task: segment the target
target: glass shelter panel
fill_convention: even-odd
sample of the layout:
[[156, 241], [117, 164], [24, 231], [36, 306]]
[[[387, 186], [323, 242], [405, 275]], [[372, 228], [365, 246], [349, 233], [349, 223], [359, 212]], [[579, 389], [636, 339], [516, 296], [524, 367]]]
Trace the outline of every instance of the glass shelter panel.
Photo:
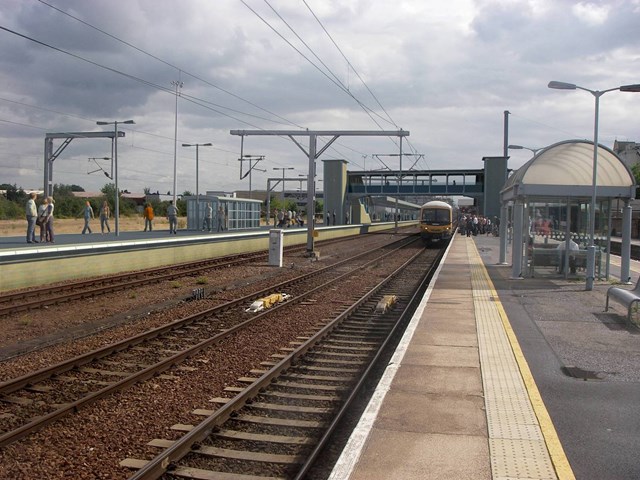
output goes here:
[[[585, 278], [587, 262], [587, 249], [591, 242], [589, 225], [591, 204], [590, 199], [536, 198], [536, 202], [527, 202], [526, 207], [524, 240], [526, 244], [526, 260], [529, 276], [558, 276], [566, 278]], [[596, 209], [596, 219], [594, 233], [594, 243], [596, 247], [596, 256], [595, 275], [596, 279], [605, 279], [607, 275], [605, 266], [607, 257], [609, 210], [610, 201], [597, 202]], [[566, 250], [569, 254], [565, 255]]]

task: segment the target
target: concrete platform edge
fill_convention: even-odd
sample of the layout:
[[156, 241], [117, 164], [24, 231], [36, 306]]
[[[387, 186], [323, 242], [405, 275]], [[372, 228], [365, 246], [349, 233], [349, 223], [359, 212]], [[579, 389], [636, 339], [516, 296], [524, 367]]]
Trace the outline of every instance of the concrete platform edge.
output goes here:
[[358, 462], [364, 446], [368, 439], [370, 432], [377, 417], [386, 395], [396, 374], [423, 313], [433, 291], [438, 276], [451, 249], [452, 243], [450, 243], [436, 272], [407, 328], [366, 409], [348, 441], [328, 480], [344, 480], [349, 478]]

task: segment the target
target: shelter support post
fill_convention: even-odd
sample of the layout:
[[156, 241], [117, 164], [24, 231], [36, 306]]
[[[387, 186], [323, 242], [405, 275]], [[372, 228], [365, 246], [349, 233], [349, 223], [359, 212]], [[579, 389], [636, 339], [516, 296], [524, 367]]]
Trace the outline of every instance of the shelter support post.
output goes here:
[[500, 245], [499, 258], [499, 264], [503, 265], [507, 264], [506, 259], [506, 254], [508, 242], [507, 235], [508, 218], [507, 217], [507, 207], [503, 204], [500, 209], [500, 215], [499, 238]]
[[620, 280], [624, 283], [630, 283], [630, 264], [631, 242], [632, 209], [629, 198], [625, 200], [622, 217], [622, 233], [621, 256], [621, 265]]
[[513, 235], [512, 258], [512, 272], [511, 279], [518, 279], [522, 278], [523, 250], [523, 226], [524, 206], [520, 201], [516, 201], [514, 205], [513, 214]]

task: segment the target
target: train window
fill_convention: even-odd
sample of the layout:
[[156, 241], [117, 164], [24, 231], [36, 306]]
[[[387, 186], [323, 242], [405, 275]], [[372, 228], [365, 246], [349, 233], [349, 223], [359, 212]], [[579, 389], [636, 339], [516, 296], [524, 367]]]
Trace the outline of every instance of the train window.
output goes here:
[[423, 209], [422, 221], [427, 222], [446, 223], [450, 222], [450, 214], [449, 210], [443, 209]]

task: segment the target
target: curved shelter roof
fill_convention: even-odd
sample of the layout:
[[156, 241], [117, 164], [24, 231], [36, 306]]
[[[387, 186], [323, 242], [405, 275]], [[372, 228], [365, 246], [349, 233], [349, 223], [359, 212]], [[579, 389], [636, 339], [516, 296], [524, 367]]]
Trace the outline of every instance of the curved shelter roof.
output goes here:
[[[578, 197], [591, 198], [593, 191], [593, 142], [584, 140], [570, 140], [557, 143], [546, 148], [537, 154], [509, 177], [501, 192], [502, 201], [508, 201], [520, 196], [569, 197]], [[620, 158], [611, 150], [599, 144], [598, 149], [597, 178], [597, 197], [635, 198], [636, 185], [633, 174]]]

